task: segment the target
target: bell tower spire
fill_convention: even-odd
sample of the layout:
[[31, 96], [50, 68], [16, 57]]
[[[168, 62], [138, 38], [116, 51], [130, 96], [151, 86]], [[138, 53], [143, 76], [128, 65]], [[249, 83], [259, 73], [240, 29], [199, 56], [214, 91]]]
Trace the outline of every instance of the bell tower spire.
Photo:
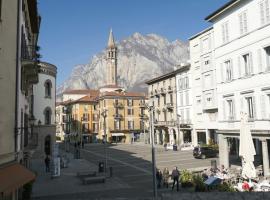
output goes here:
[[106, 57], [107, 63], [107, 85], [117, 85], [117, 48], [115, 44], [112, 30], [111, 28], [110, 30], [108, 42], [107, 51], [107, 59]]

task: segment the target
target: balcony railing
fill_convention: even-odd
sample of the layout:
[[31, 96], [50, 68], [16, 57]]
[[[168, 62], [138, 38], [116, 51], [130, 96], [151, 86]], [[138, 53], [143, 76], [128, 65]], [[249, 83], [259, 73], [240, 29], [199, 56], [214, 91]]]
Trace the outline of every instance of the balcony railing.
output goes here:
[[41, 57], [39, 53], [38, 54], [39, 48], [40, 47], [33, 45], [22, 45], [21, 54], [21, 58], [22, 60], [35, 61], [37, 62], [40, 57]]
[[123, 116], [120, 114], [115, 114], [113, 115], [115, 119], [122, 119]]
[[177, 126], [177, 122], [175, 121], [156, 121], [155, 125], [158, 126]]
[[166, 105], [167, 109], [172, 110], [174, 108], [173, 103], [167, 103]]
[[162, 89], [161, 87], [160, 92], [161, 95], [165, 95], [166, 93], [165, 89], [163, 87]]
[[115, 109], [116, 108], [122, 109], [124, 107], [123, 104], [118, 102], [119, 103], [115, 102], [114, 105]]
[[168, 91], [169, 93], [173, 92], [173, 91], [171, 86], [168, 86]]
[[143, 108], [146, 107], [146, 103], [144, 102], [140, 102], [139, 105], [139, 107]]
[[144, 120], [148, 119], [148, 116], [145, 114], [141, 114], [143, 113], [139, 114], [139, 117], [142, 119], [146, 119]]

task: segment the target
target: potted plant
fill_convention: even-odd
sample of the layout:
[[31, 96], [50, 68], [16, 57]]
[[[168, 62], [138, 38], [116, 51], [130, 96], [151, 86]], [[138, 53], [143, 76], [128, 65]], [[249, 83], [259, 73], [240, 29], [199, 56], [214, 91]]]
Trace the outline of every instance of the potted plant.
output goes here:
[[181, 173], [180, 178], [180, 182], [182, 187], [184, 188], [188, 187], [192, 187], [193, 185], [193, 178], [191, 172], [187, 171], [189, 170], [184, 169]]

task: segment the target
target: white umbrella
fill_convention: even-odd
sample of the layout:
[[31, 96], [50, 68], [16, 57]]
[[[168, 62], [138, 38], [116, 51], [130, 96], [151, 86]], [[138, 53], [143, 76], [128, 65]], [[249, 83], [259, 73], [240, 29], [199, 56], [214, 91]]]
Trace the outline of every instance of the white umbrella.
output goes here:
[[246, 113], [242, 113], [241, 111], [241, 118], [240, 137], [239, 156], [242, 157], [242, 177], [247, 178], [255, 178], [256, 176], [256, 171], [253, 163], [254, 161], [254, 155], [256, 155], [255, 147], [254, 146], [250, 129], [248, 123], [248, 117]]

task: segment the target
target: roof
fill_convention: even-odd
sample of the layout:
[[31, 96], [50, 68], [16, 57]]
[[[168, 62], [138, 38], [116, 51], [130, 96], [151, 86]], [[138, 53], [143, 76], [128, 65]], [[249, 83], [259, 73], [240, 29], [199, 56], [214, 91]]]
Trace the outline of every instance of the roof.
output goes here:
[[209, 27], [196, 34], [190, 37], [189, 40], [191, 40], [207, 32], [212, 29], [213, 29], [213, 27]]
[[108, 42], [108, 47], [115, 47], [115, 44], [112, 30], [111, 28], [110, 30]]
[[211, 22], [215, 17], [216, 17], [224, 11], [230, 8], [237, 3], [238, 3], [242, 0], [231, 0], [224, 5], [209, 15], [204, 19]]
[[25, 184], [35, 179], [35, 175], [34, 173], [18, 163], [13, 163], [1, 168], [0, 169], [0, 193], [8, 193], [23, 186]]
[[98, 90], [88, 89], [78, 89], [76, 90], [67, 90], [62, 93], [65, 94], [76, 94], [74, 95], [79, 94], [89, 94], [94, 95], [99, 93], [99, 92]]
[[92, 96], [86, 95], [88, 96], [85, 96], [79, 99], [73, 101], [70, 103], [77, 103], [92, 102], [96, 102], [98, 96]]
[[188, 65], [182, 66], [176, 70], [173, 71], [168, 73], [152, 79], [146, 81], [145, 83], [149, 85], [150, 84], [161, 81], [162, 80], [167, 79], [171, 77], [173, 77], [177, 74], [181, 72], [189, 69], [190, 65], [189, 63]]
[[105, 92], [100, 94], [101, 99], [103, 97], [145, 97], [145, 94], [144, 93], [134, 92], [117, 92], [113, 91], [111, 92]]

